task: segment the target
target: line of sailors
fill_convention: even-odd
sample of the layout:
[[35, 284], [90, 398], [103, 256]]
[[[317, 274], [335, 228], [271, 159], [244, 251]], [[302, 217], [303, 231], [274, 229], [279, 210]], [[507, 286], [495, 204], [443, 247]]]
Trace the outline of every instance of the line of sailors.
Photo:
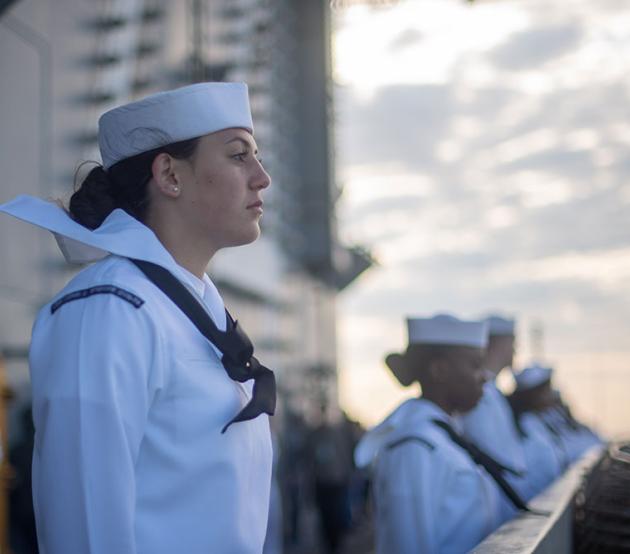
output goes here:
[[496, 385], [497, 375], [514, 364], [515, 321], [494, 315], [483, 321], [464, 321], [449, 315], [438, 315], [430, 318], [411, 318], [407, 320], [409, 343], [405, 352], [387, 355], [386, 364], [403, 387], [420, 382], [423, 396], [405, 401], [380, 424], [366, 433], [354, 451], [357, 467], [372, 466], [377, 554], [436, 553], [460, 554], [470, 550], [501, 525], [522, 511], [528, 511], [527, 502], [543, 490], [589, 449], [603, 442], [596, 434], [575, 420], [557, 392], [551, 386], [552, 369], [534, 365], [514, 374], [516, 390], [507, 398]]

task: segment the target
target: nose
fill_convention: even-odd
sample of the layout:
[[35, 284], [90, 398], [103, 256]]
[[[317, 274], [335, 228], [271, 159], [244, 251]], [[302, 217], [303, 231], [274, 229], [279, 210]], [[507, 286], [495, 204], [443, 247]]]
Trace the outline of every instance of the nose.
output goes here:
[[272, 181], [270, 176], [265, 169], [260, 161], [256, 160], [256, 169], [252, 178], [252, 188], [257, 190], [261, 190], [266, 188], [270, 186]]

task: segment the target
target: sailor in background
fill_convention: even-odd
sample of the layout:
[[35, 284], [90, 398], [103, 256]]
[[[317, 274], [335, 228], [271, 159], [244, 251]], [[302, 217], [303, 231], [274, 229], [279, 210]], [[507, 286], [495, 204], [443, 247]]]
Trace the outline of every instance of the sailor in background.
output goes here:
[[355, 449], [355, 460], [358, 467], [372, 465], [375, 508], [377, 553], [381, 554], [454, 553], [467, 552], [516, 513], [516, 509], [496, 479], [504, 481], [497, 473], [500, 465], [482, 454], [454, 430], [453, 414], [470, 411], [481, 398], [484, 379], [483, 357], [487, 339], [487, 326], [485, 322], [463, 321], [449, 315], [440, 315], [429, 319], [413, 318], [407, 320], [409, 341], [406, 353], [387, 355], [386, 363], [403, 387], [419, 381], [423, 396], [407, 400], [380, 424], [365, 434]]
[[528, 468], [527, 479], [529, 490], [528, 496], [534, 496], [542, 491], [561, 475], [568, 465], [569, 461], [565, 446], [557, 432], [544, 421], [542, 414], [550, 406], [553, 401], [550, 384], [551, 380], [551, 369], [537, 365], [526, 367], [520, 372], [515, 374], [516, 388], [509, 398], [516, 426], [523, 443]]
[[247, 244], [258, 238], [263, 192], [271, 183], [258, 158], [245, 83], [202, 83], [148, 97], [109, 111], [99, 119], [99, 144], [104, 165], [95, 167], [72, 196], [67, 212], [56, 204], [24, 196], [0, 207], [4, 212], [53, 232], [69, 262], [97, 262], [83, 270], [41, 310], [34, 325], [30, 355], [35, 433], [33, 465], [33, 493], [40, 552], [47, 554], [158, 554], [261, 553], [268, 515], [272, 454], [268, 416], [276, 406], [274, 374], [259, 363], [245, 334], [227, 312], [216, 287], [204, 271], [210, 259], [221, 248]]
[[564, 467], [571, 464], [582, 456], [586, 451], [595, 446], [601, 446], [605, 443], [599, 436], [588, 427], [575, 419], [569, 408], [562, 400], [560, 392], [552, 387], [553, 368], [536, 365], [531, 365], [515, 376], [517, 385], [513, 398], [512, 403], [517, 413], [525, 411], [534, 412], [547, 431], [553, 438], [555, 444], [562, 454]]
[[482, 398], [474, 409], [458, 418], [464, 436], [485, 452], [510, 470], [506, 476], [514, 488], [526, 499], [531, 498], [527, 477], [527, 468], [524, 449], [521, 438], [515, 424], [509, 402], [497, 386], [497, 376], [505, 369], [512, 369], [515, 346], [515, 320], [495, 315], [487, 318], [489, 336], [484, 361], [487, 381], [484, 385]]
[[568, 405], [564, 402], [561, 394], [559, 390], [553, 389], [554, 402], [551, 408], [542, 415], [552, 424], [556, 425], [567, 441], [567, 449], [570, 453], [571, 459], [577, 459], [584, 453], [594, 446], [601, 446], [605, 444], [604, 439], [586, 425], [577, 420], [573, 415]]

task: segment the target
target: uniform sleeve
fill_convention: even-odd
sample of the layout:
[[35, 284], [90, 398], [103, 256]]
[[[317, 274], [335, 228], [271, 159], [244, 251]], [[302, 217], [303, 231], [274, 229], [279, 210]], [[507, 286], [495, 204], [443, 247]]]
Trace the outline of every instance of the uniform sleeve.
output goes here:
[[433, 451], [425, 445], [415, 441], [409, 441], [382, 453], [377, 463], [376, 503], [377, 519], [377, 554], [410, 554], [439, 552], [439, 526], [436, 517], [439, 506], [439, 495], [444, 477], [440, 467], [432, 463]]
[[34, 327], [30, 359], [33, 394], [33, 415], [36, 432], [33, 462], [33, 496], [40, 549], [47, 554], [135, 554], [134, 520], [135, 516], [135, 467], [150, 405], [163, 380], [161, 345], [156, 328], [148, 314], [146, 306], [136, 307], [116, 296], [101, 294], [67, 303], [53, 313], [43, 311]]

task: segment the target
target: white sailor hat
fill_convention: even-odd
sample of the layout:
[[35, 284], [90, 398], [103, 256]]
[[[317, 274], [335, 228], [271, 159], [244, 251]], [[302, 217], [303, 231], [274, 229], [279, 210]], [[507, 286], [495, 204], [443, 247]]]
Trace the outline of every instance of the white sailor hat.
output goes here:
[[515, 320], [496, 315], [491, 315], [486, 318], [486, 322], [488, 323], [488, 332], [490, 336], [506, 335], [507, 336], [515, 334]]
[[228, 128], [243, 128], [253, 132], [253, 126], [249, 103], [247, 84], [243, 83], [209, 82], [196, 84], [151, 95], [140, 100], [123, 105], [106, 112], [99, 119], [98, 139], [103, 165], [107, 169], [123, 159], [173, 143], [198, 137]]
[[429, 318], [407, 317], [408, 337], [409, 346], [405, 353], [391, 353], [386, 356], [385, 362], [395, 376], [403, 386], [408, 386], [417, 379], [413, 366], [409, 364], [409, 349], [414, 346], [438, 345], [451, 346], [465, 346], [479, 348], [485, 348], [488, 342], [487, 323], [483, 321], [467, 321], [461, 320], [451, 315], [441, 314]]
[[532, 389], [550, 381], [552, 374], [552, 368], [539, 365], [538, 363], [525, 368], [514, 376], [516, 383], [516, 391], [522, 391]]
[[407, 321], [409, 344], [435, 344], [459, 346], [469, 346], [483, 348], [487, 347], [488, 335], [488, 327], [486, 321], [467, 321], [461, 320], [451, 315], [440, 314], [429, 318], [408, 317]]

